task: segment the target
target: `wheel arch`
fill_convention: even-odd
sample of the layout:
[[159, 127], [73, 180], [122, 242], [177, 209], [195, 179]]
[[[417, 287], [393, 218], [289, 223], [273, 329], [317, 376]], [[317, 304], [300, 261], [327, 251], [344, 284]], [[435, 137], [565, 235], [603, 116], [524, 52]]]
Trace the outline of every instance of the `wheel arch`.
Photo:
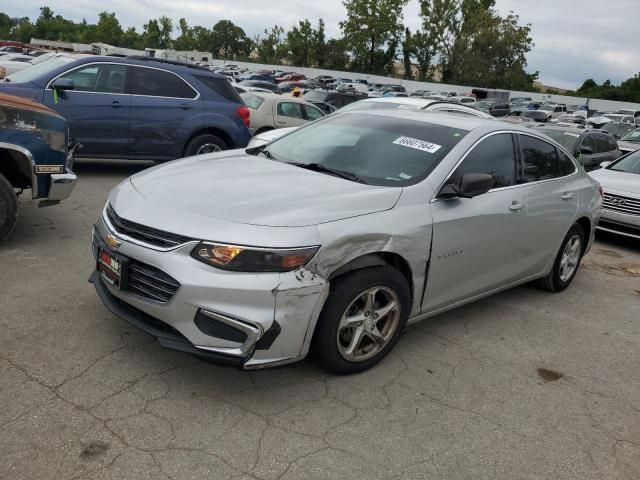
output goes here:
[[35, 162], [31, 153], [23, 147], [7, 143], [0, 142], [0, 173], [6, 177], [10, 184], [17, 188], [28, 188], [32, 186]]
[[575, 221], [583, 229], [584, 237], [583, 254], [586, 249], [589, 243], [591, 234], [591, 221], [587, 216], [582, 216]]
[[353, 259], [336, 269], [328, 276], [329, 282], [354, 271], [369, 267], [378, 266], [390, 266], [400, 272], [407, 281], [413, 302], [414, 290], [413, 273], [409, 262], [402, 256], [394, 252], [380, 252], [368, 253]]

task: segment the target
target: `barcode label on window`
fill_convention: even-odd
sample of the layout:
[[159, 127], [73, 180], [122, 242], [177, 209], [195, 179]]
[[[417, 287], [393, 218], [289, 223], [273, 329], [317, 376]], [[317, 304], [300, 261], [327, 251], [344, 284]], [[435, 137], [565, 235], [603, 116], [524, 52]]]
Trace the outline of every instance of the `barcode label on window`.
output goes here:
[[416, 149], [427, 152], [432, 154], [438, 151], [442, 146], [433, 143], [413, 138], [407, 137], [399, 137], [392, 143], [394, 144], [401, 145], [407, 147]]

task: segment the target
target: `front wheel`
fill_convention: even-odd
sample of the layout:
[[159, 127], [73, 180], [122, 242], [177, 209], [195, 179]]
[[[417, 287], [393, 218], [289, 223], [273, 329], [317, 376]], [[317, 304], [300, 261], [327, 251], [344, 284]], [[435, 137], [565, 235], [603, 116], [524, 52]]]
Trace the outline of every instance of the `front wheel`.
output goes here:
[[12, 186], [6, 178], [0, 173], [0, 241], [1, 241], [8, 237], [13, 231], [17, 223], [18, 207], [17, 196]]
[[552, 269], [548, 276], [541, 280], [541, 286], [549, 291], [556, 292], [562, 291], [568, 287], [574, 278], [579, 268], [583, 253], [585, 249], [585, 235], [581, 226], [575, 223], [567, 234], [561, 246], [556, 258]]
[[313, 340], [312, 350], [319, 366], [331, 372], [339, 374], [350, 374], [367, 370], [384, 358], [397, 342], [407, 322], [411, 305], [411, 296], [409, 284], [400, 272], [390, 266], [368, 267], [351, 273], [332, 281], [331, 290], [319, 319]]

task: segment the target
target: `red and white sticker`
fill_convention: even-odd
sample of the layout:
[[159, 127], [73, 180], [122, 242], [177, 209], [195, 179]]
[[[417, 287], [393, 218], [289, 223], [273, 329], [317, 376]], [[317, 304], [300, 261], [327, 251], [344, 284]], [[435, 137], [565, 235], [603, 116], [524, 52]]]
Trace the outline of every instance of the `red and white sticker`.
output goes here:
[[432, 154], [438, 151], [442, 146], [429, 142], [409, 137], [399, 137], [392, 143], [399, 145], [427, 152]]

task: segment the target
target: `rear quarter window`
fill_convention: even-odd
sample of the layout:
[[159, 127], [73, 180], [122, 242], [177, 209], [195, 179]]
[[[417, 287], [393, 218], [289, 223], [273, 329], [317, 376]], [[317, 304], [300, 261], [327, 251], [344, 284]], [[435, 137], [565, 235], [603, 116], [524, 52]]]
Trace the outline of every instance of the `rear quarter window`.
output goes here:
[[263, 102], [265, 102], [263, 98], [253, 94], [249, 92], [244, 93], [240, 94], [241, 99], [243, 100], [246, 105], [252, 109], [258, 109]]
[[225, 99], [235, 103], [243, 103], [243, 102], [240, 96], [233, 87], [226, 79], [210, 75], [194, 75], [195, 78], [209, 89]]

